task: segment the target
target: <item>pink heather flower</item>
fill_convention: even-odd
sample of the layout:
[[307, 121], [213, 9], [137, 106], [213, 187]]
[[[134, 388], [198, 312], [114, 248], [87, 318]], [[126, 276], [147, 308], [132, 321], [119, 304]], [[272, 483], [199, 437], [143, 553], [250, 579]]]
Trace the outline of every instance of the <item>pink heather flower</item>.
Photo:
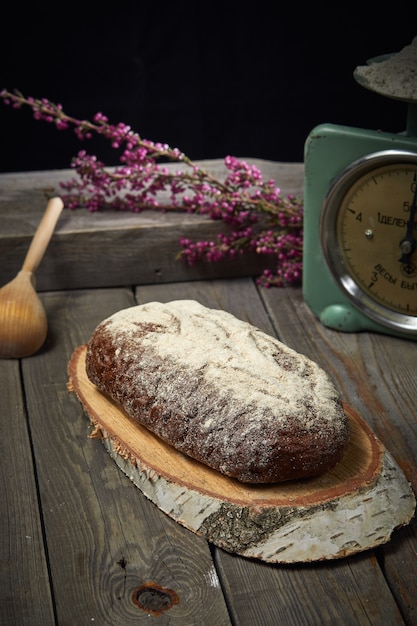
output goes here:
[[[179, 255], [192, 265], [201, 260], [217, 261], [250, 251], [268, 257], [268, 265], [275, 258], [276, 270], [265, 269], [257, 282], [265, 287], [300, 284], [302, 277], [303, 213], [302, 203], [292, 196], [284, 198], [274, 180], [264, 181], [261, 171], [254, 165], [229, 155], [223, 160], [228, 174], [221, 181], [201, 168], [177, 148], [171, 148], [168, 144], [144, 139], [124, 123], [110, 124], [107, 117], [101, 112], [95, 114], [92, 121], [75, 119], [65, 113], [61, 104], [55, 104], [44, 98], [39, 100], [3, 89], [0, 93], [4, 103], [20, 109], [24, 104], [32, 108], [35, 119], [53, 123], [59, 131], [72, 127], [79, 140], [89, 140], [95, 132], [108, 140], [113, 148], [122, 151], [119, 157], [120, 165], [109, 169], [95, 156], [82, 150], [72, 159], [71, 167], [76, 171], [77, 177], [60, 184], [66, 193], [63, 197], [66, 207], [72, 210], [86, 206], [92, 213], [107, 208], [122, 211], [140, 212], [146, 209], [165, 211], [172, 209], [207, 215], [210, 219], [223, 222], [226, 232], [220, 232], [215, 240], [193, 242], [186, 238], [180, 240], [181, 251]], [[173, 162], [181, 162], [185, 169], [173, 172], [158, 163], [159, 158]], [[168, 192], [169, 204], [160, 202], [159, 192]]]

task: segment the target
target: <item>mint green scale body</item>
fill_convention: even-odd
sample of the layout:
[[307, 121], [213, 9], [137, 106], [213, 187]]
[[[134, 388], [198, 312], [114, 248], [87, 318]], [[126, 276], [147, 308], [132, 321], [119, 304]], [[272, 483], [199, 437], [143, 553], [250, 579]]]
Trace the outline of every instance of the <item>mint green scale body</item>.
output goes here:
[[400, 150], [417, 152], [417, 124], [416, 105], [410, 105], [407, 132], [403, 134], [394, 134], [378, 131], [328, 124], [323, 124], [314, 128], [307, 138], [305, 145], [304, 220], [303, 275], [303, 296], [306, 303], [325, 326], [344, 332], [374, 331], [417, 340], [417, 334], [397, 331], [371, 319], [356, 307], [341, 290], [328, 267], [322, 250], [320, 234], [320, 223], [322, 208], [327, 193], [333, 182], [344, 169], [363, 156], [385, 150]]

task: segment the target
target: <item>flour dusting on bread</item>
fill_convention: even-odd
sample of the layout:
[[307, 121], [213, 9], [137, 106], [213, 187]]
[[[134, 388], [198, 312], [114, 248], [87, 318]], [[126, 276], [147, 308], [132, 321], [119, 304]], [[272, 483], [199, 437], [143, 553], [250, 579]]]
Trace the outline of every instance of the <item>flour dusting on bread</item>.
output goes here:
[[128, 414], [180, 451], [227, 475], [245, 482], [278, 482], [316, 475], [328, 470], [340, 459], [347, 444], [348, 424], [337, 390], [327, 373], [315, 363], [262, 331], [226, 312], [205, 307], [193, 300], [180, 300], [165, 304], [154, 302], [122, 310], [101, 323], [94, 332], [87, 349], [87, 373], [91, 381], [102, 391], [119, 403]]

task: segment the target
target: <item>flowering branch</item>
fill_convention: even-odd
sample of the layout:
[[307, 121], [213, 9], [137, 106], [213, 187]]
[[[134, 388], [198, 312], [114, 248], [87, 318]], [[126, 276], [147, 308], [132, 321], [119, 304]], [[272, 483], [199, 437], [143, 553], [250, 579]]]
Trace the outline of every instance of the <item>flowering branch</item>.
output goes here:
[[[97, 113], [92, 121], [75, 119], [66, 114], [60, 104], [55, 104], [46, 99], [37, 99], [4, 89], [0, 94], [5, 103], [17, 108], [27, 105], [33, 110], [35, 119], [54, 123], [59, 131], [72, 127], [79, 140], [90, 139], [95, 133], [109, 140], [113, 148], [121, 150], [120, 166], [108, 168], [94, 156], [81, 149], [71, 164], [79, 177], [59, 184], [67, 192], [63, 196], [67, 209], [84, 207], [93, 212], [106, 208], [122, 211], [140, 212], [146, 209], [156, 209], [162, 211], [179, 210], [206, 215], [213, 220], [220, 220], [230, 228], [228, 234], [219, 233], [216, 240], [193, 242], [184, 238], [179, 242], [183, 250], [179, 254], [191, 265], [202, 259], [213, 261], [241, 254], [246, 250], [274, 258], [276, 270], [266, 269], [257, 281], [265, 287], [301, 283], [302, 263], [302, 238], [303, 206], [293, 195], [283, 198], [273, 180], [264, 181], [260, 169], [228, 155], [224, 161], [228, 173], [224, 181], [218, 179], [200, 167], [178, 149], [144, 139], [125, 124], [112, 125], [102, 113]], [[173, 171], [164, 165], [164, 161], [182, 163], [182, 170]]]

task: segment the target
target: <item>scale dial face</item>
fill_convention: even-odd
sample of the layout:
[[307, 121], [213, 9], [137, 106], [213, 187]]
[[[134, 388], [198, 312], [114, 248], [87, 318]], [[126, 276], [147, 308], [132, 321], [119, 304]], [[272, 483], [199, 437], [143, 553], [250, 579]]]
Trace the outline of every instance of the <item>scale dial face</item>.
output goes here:
[[334, 278], [351, 303], [371, 319], [393, 330], [417, 334], [417, 153], [390, 150], [371, 154], [352, 163], [335, 181], [327, 194], [321, 216], [320, 231], [321, 243], [326, 261]]

